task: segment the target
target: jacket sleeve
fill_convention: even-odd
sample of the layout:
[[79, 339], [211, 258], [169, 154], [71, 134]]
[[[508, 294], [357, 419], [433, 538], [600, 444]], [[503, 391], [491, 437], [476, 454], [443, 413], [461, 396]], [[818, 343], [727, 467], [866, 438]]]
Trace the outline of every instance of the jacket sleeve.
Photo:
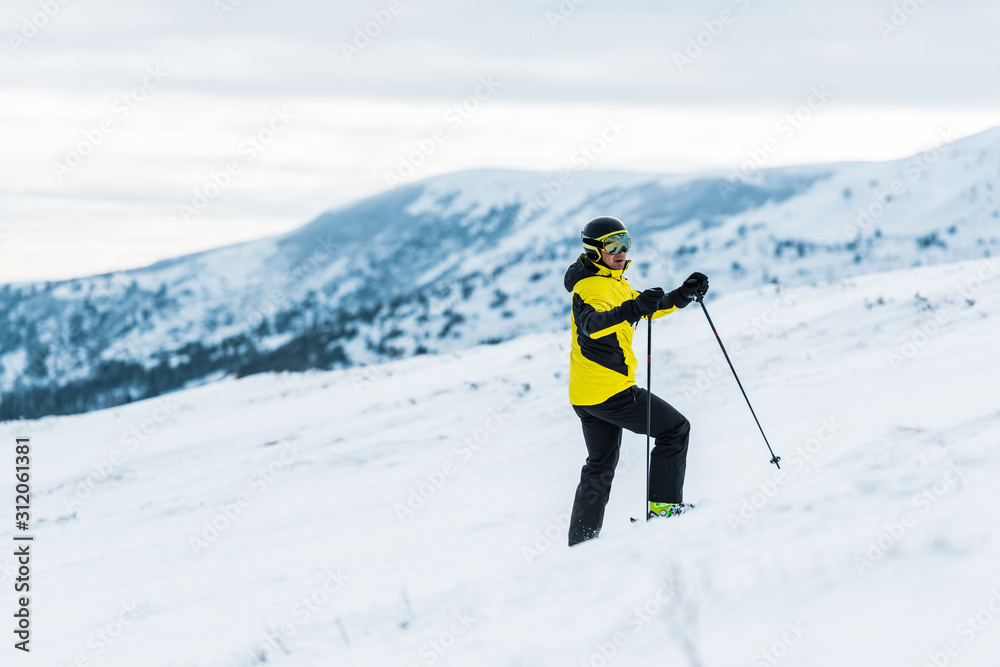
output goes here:
[[[664, 307], [656, 311], [653, 315], [654, 320], [674, 312], [679, 308], [684, 308], [689, 302], [679, 295], [679, 290], [674, 290], [666, 294], [662, 303]], [[633, 289], [633, 299], [641, 294]], [[636, 309], [636, 322], [643, 317], [638, 314], [638, 310]], [[631, 303], [634, 305], [634, 299]]]
[[626, 322], [633, 324], [639, 321], [640, 317], [634, 300], [628, 300], [617, 306], [595, 297], [585, 298], [579, 293], [573, 293], [573, 308], [578, 330], [582, 333], [592, 338], [598, 338], [608, 334], [616, 327]]
[[672, 313], [676, 311], [679, 307], [674, 306], [662, 309], [655, 312], [652, 319], [657, 319], [664, 316]]
[[678, 288], [667, 293], [664, 300], [664, 305], [668, 305], [668, 309], [673, 309], [684, 308], [691, 302], [680, 294], [680, 288]]

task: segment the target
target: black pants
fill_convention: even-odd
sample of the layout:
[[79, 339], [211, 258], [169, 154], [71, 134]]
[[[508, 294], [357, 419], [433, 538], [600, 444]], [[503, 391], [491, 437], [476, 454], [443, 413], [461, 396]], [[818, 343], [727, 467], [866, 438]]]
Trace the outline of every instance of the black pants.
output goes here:
[[[581, 420], [588, 455], [576, 493], [569, 531], [569, 546], [598, 536], [603, 523], [604, 514], [619, 456], [623, 428], [639, 434], [646, 434], [647, 391], [635, 385], [595, 406], [572, 406]], [[651, 430], [649, 435], [656, 439], [650, 460], [649, 502], [682, 503], [690, 425], [685, 417], [665, 401], [653, 394], [650, 418]]]

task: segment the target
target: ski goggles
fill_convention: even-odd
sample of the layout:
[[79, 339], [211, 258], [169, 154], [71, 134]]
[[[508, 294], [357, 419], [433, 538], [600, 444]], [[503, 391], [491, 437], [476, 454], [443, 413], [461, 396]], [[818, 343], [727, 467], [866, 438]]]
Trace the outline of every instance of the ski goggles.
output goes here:
[[631, 239], [629, 233], [623, 231], [619, 232], [613, 232], [596, 240], [602, 242], [604, 251], [610, 254], [615, 255], [629, 250], [631, 246]]

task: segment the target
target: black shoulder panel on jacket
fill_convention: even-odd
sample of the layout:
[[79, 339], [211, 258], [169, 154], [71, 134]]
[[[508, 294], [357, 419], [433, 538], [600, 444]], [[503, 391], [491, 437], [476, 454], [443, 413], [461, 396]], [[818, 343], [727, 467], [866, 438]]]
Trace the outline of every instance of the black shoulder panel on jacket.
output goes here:
[[568, 292], [572, 292], [576, 284], [583, 279], [595, 275], [597, 271], [590, 261], [586, 258], [586, 254], [581, 254], [579, 258], [567, 269], [564, 279], [564, 286]]

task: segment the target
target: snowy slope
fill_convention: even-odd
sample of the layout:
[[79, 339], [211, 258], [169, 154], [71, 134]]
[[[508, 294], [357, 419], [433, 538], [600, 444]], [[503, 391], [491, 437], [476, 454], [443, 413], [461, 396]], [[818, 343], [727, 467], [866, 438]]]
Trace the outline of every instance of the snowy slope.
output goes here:
[[447, 352], [561, 326], [567, 316], [561, 274], [579, 252], [579, 229], [591, 216], [612, 213], [626, 221], [637, 242], [631, 274], [639, 282], [674, 286], [694, 269], [708, 273], [721, 294], [773, 283], [797, 285], [883, 270], [995, 255], [998, 243], [1000, 130], [991, 130], [901, 161], [865, 164], [841, 164], [682, 176], [575, 171], [553, 174], [485, 170], [441, 176], [372, 197], [328, 213], [290, 234], [170, 260], [143, 269], [62, 282], [3, 286], [0, 291], [0, 418], [74, 413], [156, 395], [202, 380], [261, 371], [348, 367], [430, 352]]
[[[627, 434], [602, 539], [567, 550], [564, 529], [584, 452], [578, 421], [566, 403], [567, 332], [530, 334], [503, 343], [353, 369], [234, 378], [91, 414], [0, 424], [0, 440], [28, 434], [34, 442], [34, 658], [39, 664], [128, 666], [347, 665], [807, 665], [811, 667], [854, 665], [995, 665], [1000, 646], [1000, 522], [994, 509], [1000, 471], [995, 320], [1000, 316], [1000, 261], [973, 260], [862, 276], [814, 287], [766, 287], [709, 298], [708, 306], [783, 465], [775, 470], [701, 313], [693, 306], [654, 324], [653, 387], [693, 421], [686, 499], [700, 505], [691, 515], [635, 527], [627, 521], [642, 508], [644, 438]], [[12, 557], [6, 557], [3, 587], [9, 591]]]

